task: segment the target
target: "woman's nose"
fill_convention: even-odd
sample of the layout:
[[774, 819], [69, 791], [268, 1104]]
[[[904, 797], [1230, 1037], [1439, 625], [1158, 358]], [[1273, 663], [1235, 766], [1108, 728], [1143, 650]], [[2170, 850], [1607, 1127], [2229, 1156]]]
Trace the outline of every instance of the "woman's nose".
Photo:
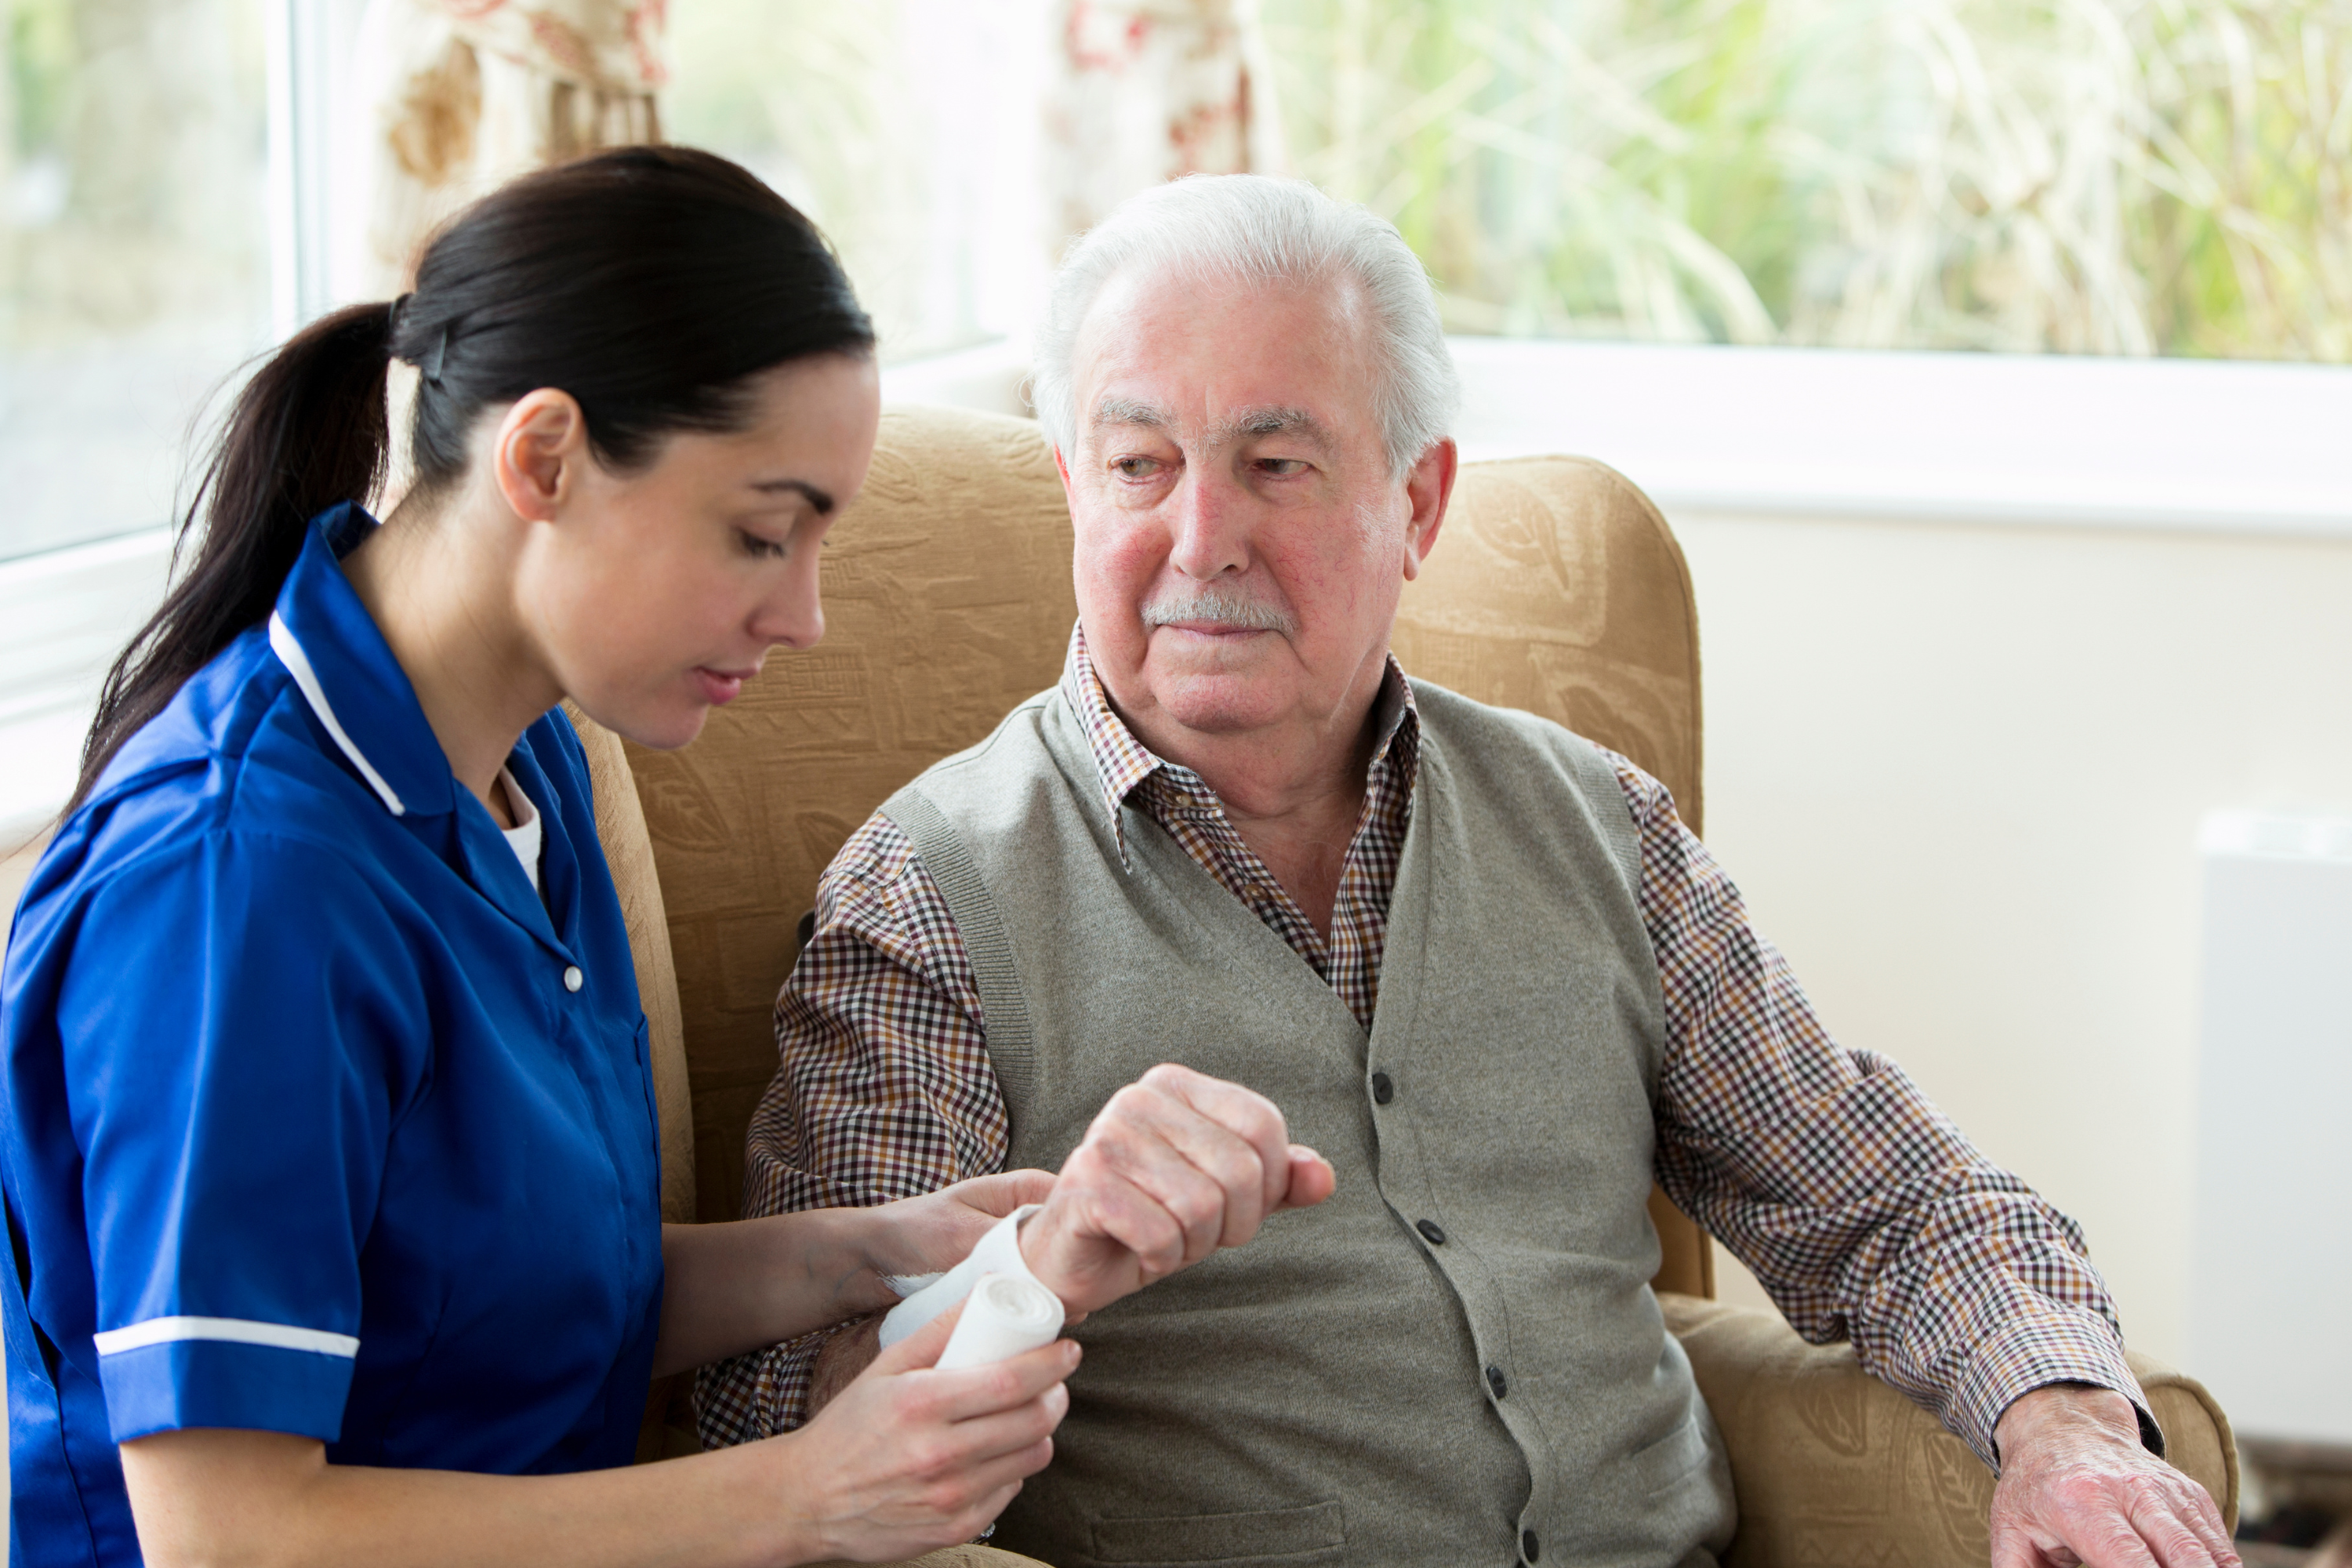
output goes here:
[[814, 646], [824, 636], [824, 619], [817, 586], [813, 573], [808, 581], [790, 584], [785, 590], [761, 605], [754, 617], [751, 629], [765, 643], [798, 650]]

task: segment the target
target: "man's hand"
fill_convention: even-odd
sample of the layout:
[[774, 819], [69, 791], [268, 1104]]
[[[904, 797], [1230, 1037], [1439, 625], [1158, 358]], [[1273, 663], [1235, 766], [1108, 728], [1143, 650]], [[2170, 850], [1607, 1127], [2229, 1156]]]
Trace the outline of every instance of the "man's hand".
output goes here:
[[1334, 1172], [1316, 1151], [1287, 1142], [1285, 1119], [1270, 1101], [1247, 1089], [1165, 1063], [1113, 1096], [1059, 1173], [1044, 1210], [1022, 1226], [1021, 1247], [1031, 1270], [1076, 1314], [1096, 1310], [1223, 1247], [1244, 1245], [1271, 1213], [1320, 1204], [1335, 1188]]
[[2033, 1390], [2014, 1401], [1999, 1419], [1993, 1437], [2002, 1463], [1990, 1510], [1991, 1568], [2237, 1568], [2240, 1563], [2218, 1509], [2201, 1486], [2142, 1447], [2136, 1413], [2126, 1398], [2114, 1391], [2080, 1384], [2055, 1384]]

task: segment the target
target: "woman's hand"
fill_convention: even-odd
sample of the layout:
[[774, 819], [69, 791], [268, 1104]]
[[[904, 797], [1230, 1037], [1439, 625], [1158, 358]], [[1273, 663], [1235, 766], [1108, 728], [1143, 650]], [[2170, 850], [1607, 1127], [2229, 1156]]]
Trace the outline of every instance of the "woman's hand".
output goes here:
[[970, 1179], [929, 1194], [856, 1212], [873, 1222], [865, 1234], [864, 1246], [868, 1274], [860, 1283], [869, 1298], [850, 1308], [854, 1311], [881, 1310], [896, 1304], [900, 1298], [882, 1282], [885, 1276], [903, 1277], [944, 1271], [961, 1262], [990, 1227], [1024, 1204], [1045, 1203], [1055, 1184], [1052, 1173], [1023, 1170]]
[[1042, 1201], [1055, 1179], [1044, 1172], [1025, 1171], [976, 1178], [924, 1196], [868, 1208], [811, 1210], [730, 1223], [664, 1226], [665, 1289], [654, 1375], [657, 1377], [777, 1343], [896, 1304], [899, 1299], [883, 1278], [941, 1271], [961, 1261], [989, 1226], [1024, 1203]]
[[1285, 1119], [1271, 1101], [1249, 1089], [1173, 1064], [1161, 1064], [1111, 1098], [1055, 1180], [1044, 1210], [1022, 1226], [1022, 1253], [1038, 1279], [1059, 1295], [1072, 1314], [1093, 1311], [1216, 1251], [1249, 1242], [1268, 1215], [1319, 1204], [1335, 1189], [1335, 1173], [1317, 1152], [1287, 1142]]
[[1053, 1454], [1051, 1436], [1068, 1406], [1064, 1381], [1079, 1364], [1079, 1346], [1066, 1339], [993, 1365], [943, 1372], [934, 1370], [961, 1308], [945, 1312], [883, 1353], [802, 1430], [770, 1442], [784, 1454], [781, 1475], [809, 1538], [821, 1544], [826, 1556], [892, 1562], [971, 1540], [989, 1525], [1019, 1490], [1024, 1479], [1046, 1466]]

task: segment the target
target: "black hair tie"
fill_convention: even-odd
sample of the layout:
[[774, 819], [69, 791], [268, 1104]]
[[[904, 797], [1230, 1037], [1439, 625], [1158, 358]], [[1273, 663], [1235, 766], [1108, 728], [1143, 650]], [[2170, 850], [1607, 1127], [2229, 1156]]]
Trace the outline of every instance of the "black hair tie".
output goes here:
[[[449, 326], [445, 321], [428, 360], [409, 362], [417, 364], [425, 380], [436, 384], [441, 382], [448, 346]], [[391, 337], [395, 343], [402, 332], [404, 313], [414, 296], [412, 292], [404, 292], [391, 302], [389, 308], [389, 325]]]

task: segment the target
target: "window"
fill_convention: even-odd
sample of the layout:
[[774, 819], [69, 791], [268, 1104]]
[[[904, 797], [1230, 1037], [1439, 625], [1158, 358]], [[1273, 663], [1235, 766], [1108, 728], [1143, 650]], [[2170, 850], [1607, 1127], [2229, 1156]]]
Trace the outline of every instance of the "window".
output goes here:
[[[2346, 0], [672, 0], [666, 132], [746, 162], [825, 226], [881, 329], [887, 396], [1018, 409], [1024, 330], [1074, 215], [1160, 175], [1105, 154], [1085, 114], [1108, 113], [1126, 152], [1213, 142], [1149, 97], [1181, 78], [1213, 109], [1242, 70], [1249, 151], [1392, 217], [1432, 269], [1466, 383], [1465, 455], [1582, 449], [1622, 465], [1667, 508], [2352, 533], [2352, 482], [2336, 455], [2351, 420], [2352, 15]], [[55, 808], [99, 671], [155, 597], [190, 426], [206, 393], [279, 333], [349, 292], [352, 143], [364, 133], [360, 0], [0, 0], [0, 827]], [[1161, 76], [1119, 74], [1118, 48], [1156, 36]], [[1235, 57], [1199, 70], [1171, 37]], [[1080, 56], [1097, 77], [1069, 91]]]
[[682, 0], [668, 14], [674, 75], [663, 106], [669, 135], [737, 158], [808, 213], [834, 241], [879, 331], [886, 363], [951, 352], [1019, 330], [1053, 254], [1040, 216], [1035, 123], [1051, 39], [1041, 0], [872, 0], [851, 6], [814, 0]]
[[192, 416], [209, 390], [267, 340], [271, 323], [263, 15], [253, 0], [0, 0], [0, 560], [154, 526], [167, 521]]
[[1392, 217], [1433, 268], [1454, 330], [1476, 333], [1853, 347], [2352, 361], [2352, 11], [2331, 0], [1265, 0], [1268, 50], [1298, 173]]

